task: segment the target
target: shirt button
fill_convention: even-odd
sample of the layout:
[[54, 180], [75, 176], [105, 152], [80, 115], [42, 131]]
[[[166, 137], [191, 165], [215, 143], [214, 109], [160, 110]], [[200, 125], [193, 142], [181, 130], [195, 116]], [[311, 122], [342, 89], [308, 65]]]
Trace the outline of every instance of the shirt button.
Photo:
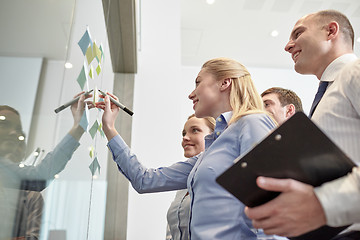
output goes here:
[[219, 136], [220, 134], [219, 130], [218, 132], [215, 133]]
[[220, 118], [218, 118], [218, 122], [222, 122], [222, 119]]

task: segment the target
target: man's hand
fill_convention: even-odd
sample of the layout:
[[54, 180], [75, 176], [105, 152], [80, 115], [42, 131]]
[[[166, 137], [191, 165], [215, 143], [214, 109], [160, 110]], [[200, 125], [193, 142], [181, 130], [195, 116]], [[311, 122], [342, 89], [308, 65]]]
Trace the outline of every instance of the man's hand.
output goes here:
[[290, 237], [297, 236], [316, 229], [326, 224], [326, 219], [325, 214], [321, 205], [315, 194], [312, 186], [292, 179], [278, 179], [262, 177], [258, 177], [257, 184], [260, 188], [270, 191], [281, 192], [279, 196], [269, 202], [257, 207], [252, 208], [246, 207], [245, 212], [248, 217], [253, 220], [252, 223], [255, 228], [262, 228], [266, 234], [271, 235], [273, 234]]

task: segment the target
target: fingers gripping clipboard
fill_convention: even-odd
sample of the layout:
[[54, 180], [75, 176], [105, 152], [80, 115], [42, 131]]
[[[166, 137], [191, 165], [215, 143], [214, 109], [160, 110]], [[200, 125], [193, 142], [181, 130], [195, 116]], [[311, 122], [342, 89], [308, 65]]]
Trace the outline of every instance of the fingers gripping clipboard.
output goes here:
[[[315, 187], [327, 182], [343, 176], [350, 172], [355, 165], [305, 114], [301, 112], [298, 112], [269, 135], [249, 152], [241, 158], [235, 159], [235, 164], [219, 176], [216, 180], [219, 184], [236, 197], [247, 206], [254, 207], [265, 203], [275, 198], [280, 193], [267, 191], [259, 188], [256, 184], [256, 177], [263, 176], [277, 178], [291, 178], [311, 185]], [[319, 229], [309, 233], [304, 238], [300, 236], [292, 239], [329, 239], [345, 228], [331, 228], [325, 226], [323, 230]], [[325, 238], [318, 236], [325, 236], [328, 232], [330, 235]]]

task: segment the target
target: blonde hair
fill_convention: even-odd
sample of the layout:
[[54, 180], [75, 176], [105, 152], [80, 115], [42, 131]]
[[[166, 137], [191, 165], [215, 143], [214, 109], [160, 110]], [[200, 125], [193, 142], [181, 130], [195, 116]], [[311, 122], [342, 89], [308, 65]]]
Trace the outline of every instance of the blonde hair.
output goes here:
[[226, 58], [217, 58], [209, 60], [201, 67], [207, 72], [211, 74], [215, 77], [217, 81], [222, 80], [228, 78], [232, 79], [230, 94], [230, 105], [232, 109], [233, 113], [232, 117], [229, 122], [229, 125], [235, 122], [242, 117], [249, 114], [258, 113], [266, 113], [263, 109], [263, 102], [252, 81], [250, 74], [246, 68], [240, 63], [232, 59]]
[[[213, 132], [214, 131], [216, 122], [214, 118], [212, 117], [205, 117], [201, 119], [204, 119], [207, 126], [211, 131], [209, 132]], [[188, 120], [194, 117], [196, 117], [195, 114], [191, 114], [187, 119]]]

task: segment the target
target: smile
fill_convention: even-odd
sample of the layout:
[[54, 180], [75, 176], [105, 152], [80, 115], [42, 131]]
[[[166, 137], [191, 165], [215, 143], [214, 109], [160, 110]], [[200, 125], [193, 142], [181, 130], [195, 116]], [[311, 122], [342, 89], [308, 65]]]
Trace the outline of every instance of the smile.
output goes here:
[[293, 61], [296, 62], [298, 55], [299, 57], [300, 51], [298, 51], [294, 53], [293, 56]]
[[186, 144], [182, 147], [185, 149], [189, 148], [190, 147], [195, 146], [191, 144]]
[[198, 102], [198, 100], [194, 101], [193, 102], [193, 110]]

